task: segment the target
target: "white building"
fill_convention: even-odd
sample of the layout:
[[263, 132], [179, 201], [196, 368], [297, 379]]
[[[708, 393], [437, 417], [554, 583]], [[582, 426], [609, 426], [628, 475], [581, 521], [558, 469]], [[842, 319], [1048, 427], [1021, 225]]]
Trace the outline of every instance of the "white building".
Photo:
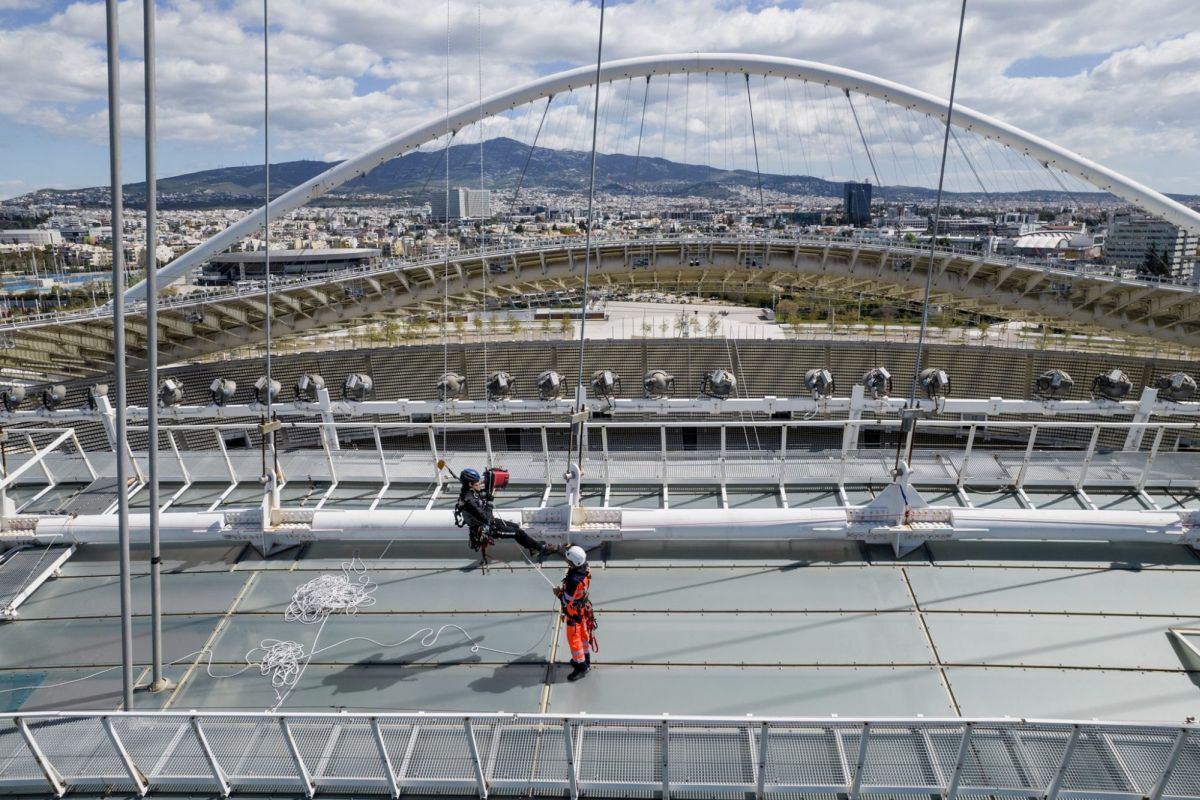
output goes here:
[[[481, 190], [462, 187], [455, 187], [449, 191], [449, 220], [487, 219], [491, 217], [491, 190]], [[446, 206], [447, 197], [445, 191], [433, 193], [430, 203], [432, 219], [441, 221], [447, 219]]]
[[1105, 241], [1105, 257], [1109, 263], [1128, 269], [1142, 269], [1146, 264], [1148, 255], [1152, 250], [1166, 261], [1172, 279], [1179, 282], [1189, 282], [1194, 281], [1198, 258], [1198, 242], [1197, 237], [1170, 223], [1148, 215], [1118, 214], [1112, 218]]
[[63, 241], [62, 236], [58, 230], [52, 229], [9, 229], [0, 231], [0, 244], [13, 244], [35, 246], [39, 247], [46, 246], [61, 245]]

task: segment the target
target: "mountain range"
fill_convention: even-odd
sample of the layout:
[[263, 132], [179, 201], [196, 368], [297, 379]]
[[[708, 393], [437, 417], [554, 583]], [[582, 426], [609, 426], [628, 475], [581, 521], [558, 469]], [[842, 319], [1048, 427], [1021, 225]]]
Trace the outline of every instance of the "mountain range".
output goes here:
[[[760, 180], [763, 189], [798, 196], [842, 198], [842, 183], [804, 175], [780, 175], [673, 162], [664, 158], [618, 154], [598, 154], [596, 161], [597, 190], [608, 193], [731, 199], [756, 191]], [[479, 186], [481, 147], [477, 144], [464, 144], [437, 151], [415, 151], [391, 160], [325, 196], [340, 201], [395, 200], [426, 201], [445, 184], [444, 158], [448, 158], [451, 185]], [[484, 143], [482, 150], [484, 185], [502, 196], [510, 195], [517, 186], [581, 193], [587, 185], [591, 154], [583, 151], [536, 148], [509, 138], [495, 138]], [[262, 165], [218, 168], [158, 179], [161, 208], [260, 204], [264, 186], [264, 171]], [[271, 196], [277, 196], [330, 168], [337, 162], [302, 160], [270, 165]], [[107, 186], [74, 190], [42, 190], [17, 198], [17, 202], [70, 202], [99, 205], [107, 202]], [[1016, 193], [947, 193], [952, 202], [1009, 200], [1033, 203], [1062, 203], [1066, 194], [1062, 191], [1035, 190]], [[926, 187], [884, 186], [874, 188], [874, 198], [899, 202], [932, 202], [936, 192]], [[134, 208], [144, 205], [146, 186], [142, 181], [125, 185], [126, 203]], [[1075, 202], [1102, 202], [1116, 199], [1102, 191], [1070, 194]], [[1200, 196], [1174, 196], [1182, 202], [1196, 202]]]

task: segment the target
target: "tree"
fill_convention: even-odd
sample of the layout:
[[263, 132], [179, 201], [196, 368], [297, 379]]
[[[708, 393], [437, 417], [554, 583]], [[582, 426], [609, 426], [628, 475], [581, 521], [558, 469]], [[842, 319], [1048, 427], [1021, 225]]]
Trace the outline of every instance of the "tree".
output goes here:
[[463, 316], [457, 314], [453, 323], [455, 331], [461, 341], [466, 328], [466, 322]]
[[648, 337], [653, 333], [653, 324], [647, 321], [644, 321], [641, 326], [643, 336]]
[[917, 238], [915, 234], [909, 231], [904, 237], [904, 242], [911, 244], [917, 242]]
[[551, 324], [551, 320], [549, 316], [544, 316], [541, 318], [540, 327], [544, 336], [548, 336], [550, 334], [552, 329]]
[[476, 313], [472, 320], [472, 324], [478, 337], [482, 339], [482, 335], [484, 326], [484, 321], [481, 314]]
[[706, 332], [709, 337], [714, 337], [718, 334], [720, 327], [720, 316], [715, 312], [709, 312], [706, 318], [705, 328]]
[[797, 302], [785, 299], [778, 302], [776, 306], [776, 318], [781, 321], [790, 321], [797, 317], [799, 310], [799, 306]]
[[1156, 243], [1151, 243], [1143, 263], [1139, 269], [1139, 273], [1159, 277], [1169, 277], [1171, 273], [1170, 265], [1166, 258], [1158, 252]]
[[666, 336], [670, 329], [670, 324], [668, 320], [664, 318], [661, 321], [659, 325], [659, 329], [662, 335]]
[[568, 314], [564, 313], [559, 320], [559, 331], [563, 336], [565, 338], [571, 338], [574, 336], [575, 328], [574, 321]]
[[515, 337], [519, 336], [522, 329], [522, 323], [520, 319], [511, 313], [506, 316], [506, 323], [510, 334]]

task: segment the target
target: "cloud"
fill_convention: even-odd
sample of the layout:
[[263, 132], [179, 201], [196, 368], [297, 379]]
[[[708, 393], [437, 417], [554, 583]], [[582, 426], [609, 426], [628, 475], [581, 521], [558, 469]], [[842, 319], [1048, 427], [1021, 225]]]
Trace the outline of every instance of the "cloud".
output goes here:
[[[390, 0], [273, 0], [271, 7], [271, 139], [275, 158], [346, 156], [441, 114], [445, 107], [447, 44], [450, 58], [450, 106], [470, 103], [484, 94], [512, 87], [564, 64], [588, 64], [594, 57], [598, 7], [578, 0], [458, 0], [446, 3], [398, 4]], [[1200, 191], [1200, 147], [1200, 33], [1169, 34], [1200, 30], [1200, 5], [1169, 0], [1083, 0], [1048, 12], [1044, 0], [979, 0], [969, 5], [958, 91], [959, 101], [1110, 165], [1163, 190]], [[802, 4], [706, 0], [633, 0], [612, 6], [606, 18], [605, 56], [611, 59], [684, 50], [769, 53], [831, 63], [882, 76], [942, 96], [947, 95], [957, 18], [945, 0], [808, 0]], [[843, 98], [820, 87], [751, 82], [758, 142], [748, 126], [744, 81], [673, 77], [669, 109], [665, 106], [667, 80], [653, 80], [642, 143], [644, 154], [753, 168], [756, 142], [763, 169], [861, 175], [871, 170]], [[260, 143], [263, 102], [261, 4], [255, 0], [161, 0], [157, 20], [160, 137], [214, 163]], [[80, 0], [41, 17], [22, 10], [21, 23], [0, 23], [0, 118], [99, 144], [106, 136], [104, 6], [96, 0]], [[883, 178], [929, 181], [937, 127], [862, 98], [857, 111]], [[138, 136], [142, 119], [141, 2], [121, 2], [123, 121], [127, 134]], [[603, 92], [602, 149], [636, 151], [641, 105], [636, 86], [619, 82]], [[585, 147], [591, 93], [579, 91], [555, 100], [541, 143]], [[541, 106], [515, 113], [487, 122], [488, 135], [532, 136]], [[963, 147], [1002, 183], [1018, 174], [1002, 153], [968, 141]], [[1081, 64], [1067, 74], [1037, 75], [1037, 64]], [[26, 8], [24, 0], [0, 0], [0, 9]], [[1005, 74], [1020, 61], [1019, 78]]]

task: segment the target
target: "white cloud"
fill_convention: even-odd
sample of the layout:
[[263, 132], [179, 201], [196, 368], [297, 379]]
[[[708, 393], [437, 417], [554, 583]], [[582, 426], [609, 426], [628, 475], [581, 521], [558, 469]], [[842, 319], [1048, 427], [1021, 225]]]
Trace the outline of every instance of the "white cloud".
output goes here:
[[[960, 102], [1071, 148], [1164, 190], [1200, 191], [1200, 33], [1200, 4], [1170, 0], [1085, 0], [1048, 9], [1043, 0], [978, 0], [969, 6], [959, 87]], [[445, 108], [446, 3], [396, 3], [391, 0], [273, 0], [271, 7], [272, 150], [281, 158], [348, 155], [439, 114]], [[611, 58], [681, 51], [759, 52], [827, 62], [887, 77], [942, 96], [948, 93], [957, 4], [943, 0], [808, 0], [801, 5], [703, 0], [634, 0], [611, 7], [606, 19], [605, 56]], [[261, 4], [255, 0], [167, 0], [158, 4], [159, 133], [167, 142], [193, 143], [217, 160], [223, 150], [242, 151], [260, 135], [262, 96]], [[0, 118], [100, 142], [105, 136], [104, 6], [96, 0], [80, 0], [40, 22], [0, 31]], [[483, 88], [487, 94], [531, 80], [552, 64], [586, 64], [594, 57], [597, 7], [577, 0], [483, 0], [481, 20], [475, 3], [450, 0], [451, 106], [471, 102], [479, 95], [477, 43], [482, 42]], [[858, 141], [841, 100], [814, 86], [785, 99], [782, 85], [754, 86], [760, 156], [765, 169], [838, 173], [851, 170], [846, 142]], [[700, 101], [700, 85], [690, 86], [688, 119], [682, 119], [683, 78], [672, 79], [670, 111], [662, 106], [666, 81], [653, 82], [643, 154], [662, 156], [661, 125], [668, 125], [667, 157], [752, 167], [753, 146], [744, 112], [744, 84], [733, 80], [727, 100], [733, 120], [724, 122], [723, 85], [708, 85], [709, 107]], [[937, 131], [864, 101], [858, 109], [884, 174], [928, 181], [928, 168], [919, 163]], [[141, 3], [124, 0], [122, 14], [124, 124], [136, 136], [141, 122]], [[632, 87], [617, 84], [604, 96], [606, 149], [634, 150], [640, 99]], [[557, 98], [541, 142], [582, 147], [588, 131], [589, 98]], [[1087, 53], [1111, 54], [1091, 71], [1068, 77], [1009, 78], [1004, 70], [1021, 58], [1056, 58]], [[503, 117], [487, 123], [488, 135], [532, 133], [528, 119]], [[1002, 155], [979, 150], [982, 167]], [[1006, 164], [997, 164], [997, 176], [1009, 175]], [[860, 150], [858, 172], [869, 168]], [[0, 0], [0, 10], [22, 4]]]

